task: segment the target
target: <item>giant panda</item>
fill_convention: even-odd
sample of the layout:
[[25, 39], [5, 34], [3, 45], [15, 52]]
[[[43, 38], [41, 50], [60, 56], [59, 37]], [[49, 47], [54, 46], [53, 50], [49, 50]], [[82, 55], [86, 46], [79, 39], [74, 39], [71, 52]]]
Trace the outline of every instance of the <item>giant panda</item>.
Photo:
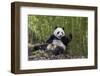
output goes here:
[[67, 46], [72, 39], [72, 34], [70, 34], [67, 36], [65, 35], [64, 28], [60, 27], [55, 27], [53, 34], [48, 38], [45, 44], [37, 45], [34, 47], [34, 50], [44, 50], [51, 51], [54, 55], [58, 55], [63, 53], [65, 51]]

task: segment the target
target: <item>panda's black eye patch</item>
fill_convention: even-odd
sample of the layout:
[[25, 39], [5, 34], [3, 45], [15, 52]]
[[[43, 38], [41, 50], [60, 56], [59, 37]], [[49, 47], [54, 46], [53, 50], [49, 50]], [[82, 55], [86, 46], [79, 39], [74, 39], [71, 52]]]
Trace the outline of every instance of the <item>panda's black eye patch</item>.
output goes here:
[[62, 34], [63, 36], [63, 31]]
[[61, 33], [59, 32], [58, 30], [57, 34]]

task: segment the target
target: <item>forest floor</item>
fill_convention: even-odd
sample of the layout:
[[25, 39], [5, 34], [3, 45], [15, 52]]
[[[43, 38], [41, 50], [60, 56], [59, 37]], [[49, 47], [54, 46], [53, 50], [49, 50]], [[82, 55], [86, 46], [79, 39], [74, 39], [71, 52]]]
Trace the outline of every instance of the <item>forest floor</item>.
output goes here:
[[83, 56], [75, 56], [68, 53], [67, 54], [65, 53], [57, 55], [54, 55], [49, 51], [50, 52], [42, 50], [38, 50], [36, 51], [30, 53], [32, 54], [29, 54], [28, 59], [31, 60], [50, 60], [63, 59], [76, 59], [80, 58], [81, 59], [86, 57]]

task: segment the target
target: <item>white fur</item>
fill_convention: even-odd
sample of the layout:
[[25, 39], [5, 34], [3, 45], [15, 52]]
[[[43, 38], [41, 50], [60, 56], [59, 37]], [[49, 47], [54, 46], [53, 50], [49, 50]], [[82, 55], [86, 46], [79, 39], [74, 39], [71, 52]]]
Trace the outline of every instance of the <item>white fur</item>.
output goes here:
[[[63, 29], [59, 27], [56, 29], [55, 28], [54, 35], [59, 39], [61, 39], [64, 35], [65, 37], [65, 33]], [[59, 31], [59, 34], [56, 33]], [[63, 35], [62, 33], [63, 31]]]
[[56, 50], [54, 49], [58, 46], [51, 44], [50, 43], [47, 47], [47, 50]]
[[53, 40], [53, 43], [51, 44], [55, 44], [54, 45], [62, 47], [65, 51], [66, 48], [64, 44], [63, 44], [61, 40]]

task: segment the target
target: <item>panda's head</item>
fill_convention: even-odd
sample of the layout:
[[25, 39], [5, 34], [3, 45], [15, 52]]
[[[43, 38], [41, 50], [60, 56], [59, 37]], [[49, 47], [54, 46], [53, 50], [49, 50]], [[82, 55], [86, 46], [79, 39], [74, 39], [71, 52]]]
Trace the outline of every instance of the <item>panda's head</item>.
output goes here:
[[64, 36], [65, 36], [64, 28], [59, 27], [55, 27], [54, 34], [53, 32], [54, 36], [55, 36], [59, 39], [60, 39]]

